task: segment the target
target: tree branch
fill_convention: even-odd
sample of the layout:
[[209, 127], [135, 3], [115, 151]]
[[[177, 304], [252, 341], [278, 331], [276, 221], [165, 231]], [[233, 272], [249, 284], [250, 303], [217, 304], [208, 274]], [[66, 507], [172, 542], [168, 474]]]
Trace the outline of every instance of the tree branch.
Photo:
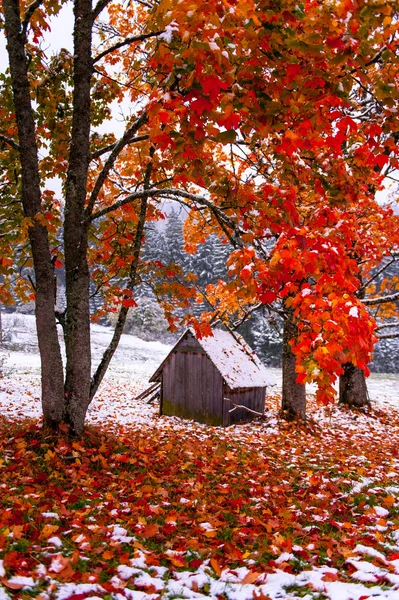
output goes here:
[[86, 219], [92, 220], [92, 212], [100, 191], [105, 182], [108, 175], [115, 163], [120, 153], [127, 145], [131, 143], [140, 127], [144, 125], [147, 122], [148, 118], [144, 111], [141, 116], [128, 128], [120, 140], [116, 142], [107, 160], [96, 181], [85, 212]]
[[230, 398], [224, 397], [223, 400], [232, 404], [233, 408], [229, 410], [229, 413], [233, 412], [238, 409], [242, 409], [250, 413], [263, 418], [265, 417], [265, 409], [262, 413], [249, 408], [247, 406], [234, 403]]
[[12, 139], [0, 134], [0, 141], [3, 141], [14, 149], [18, 151], [20, 151], [20, 147], [19, 144]]
[[[91, 153], [91, 159], [93, 160], [100, 157], [105, 154], [113, 150], [116, 146], [117, 142], [110, 144]], [[141, 135], [143, 136], [138, 136], [132, 139], [129, 143], [130, 144], [138, 143], [138, 142], [147, 140], [149, 139], [149, 135]]]
[[93, 16], [93, 21], [97, 18], [102, 11], [111, 1], [112, 0], [99, 0], [95, 7], [94, 7], [92, 12]]
[[399, 292], [395, 292], [395, 293], [389, 295], [377, 297], [376, 298], [364, 299], [361, 301], [367, 306], [372, 306], [393, 302], [399, 300]]
[[37, 8], [41, 7], [40, 6], [43, 2], [43, 0], [34, 0], [27, 8], [24, 18], [22, 22], [22, 34], [25, 41], [26, 41], [27, 33], [27, 29], [31, 18], [32, 18], [33, 14]]
[[161, 35], [164, 31], [163, 30], [159, 31], [150, 33], [127, 37], [122, 41], [115, 44], [102, 52], [92, 59], [94, 64], [106, 56], [114, 51], [119, 49], [125, 46], [131, 45], [133, 43], [146, 40], [147, 39]]
[[[151, 197], [159, 196], [163, 197], [186, 198], [198, 205], [207, 207], [214, 214], [217, 219], [234, 232], [238, 231], [238, 228], [232, 220], [224, 214], [222, 210], [205, 197], [201, 196], [178, 189], [172, 188], [165, 188], [163, 189], [155, 189], [137, 192], [131, 194], [109, 206], [92, 214], [88, 218], [90, 222], [94, 221], [100, 217], [112, 212], [133, 201], [144, 196]], [[231, 233], [228, 237], [234, 246], [241, 245], [240, 241], [232, 238]]]
[[376, 331], [380, 331], [379, 330], [388, 328], [397, 327], [399, 326], [399, 321], [394, 321], [396, 322], [387, 323], [379, 325], [376, 329]]
[[379, 336], [378, 335], [378, 340], [389, 339], [399, 338], [399, 333], [394, 333], [396, 334], [387, 334]]
[[397, 260], [397, 257], [393, 256], [391, 260], [385, 265], [382, 266], [374, 275], [369, 278], [367, 282], [364, 283], [358, 291], [358, 293], [363, 292], [364, 292], [369, 285], [373, 281], [381, 274], [392, 264]]
[[240, 327], [247, 319], [252, 313], [256, 311], [263, 306], [265, 305], [260, 302], [246, 310], [243, 316], [232, 324], [232, 328], [234, 331]]
[[[155, 151], [153, 146], [150, 151], [150, 156], [151, 160], [147, 166], [144, 181], [144, 193], [142, 199], [139, 218], [136, 231], [133, 247], [133, 261], [131, 265], [128, 280], [125, 288], [131, 292], [135, 288], [136, 282], [137, 272], [144, 233], [147, 210], [148, 195], [145, 194], [149, 186], [152, 172], [152, 159]], [[105, 351], [101, 360], [91, 381], [90, 392], [90, 401], [93, 398], [105, 374], [109, 364], [118, 346], [126, 321], [129, 308], [122, 304], [118, 317], [113, 336], [109, 345]], [[131, 299], [129, 295], [125, 295], [123, 300]]]

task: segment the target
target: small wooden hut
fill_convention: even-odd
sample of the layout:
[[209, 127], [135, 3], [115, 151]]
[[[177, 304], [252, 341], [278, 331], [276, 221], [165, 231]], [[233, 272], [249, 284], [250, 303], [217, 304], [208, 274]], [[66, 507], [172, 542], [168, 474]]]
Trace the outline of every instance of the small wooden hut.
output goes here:
[[198, 339], [191, 328], [185, 332], [165, 359], [152, 376], [149, 382], [159, 382], [161, 386], [160, 391], [160, 414], [183, 417], [207, 424], [226, 426], [253, 418], [258, 414], [263, 414], [265, 402], [266, 387], [269, 383], [266, 370], [259, 359], [240, 335], [221, 330], [214, 330], [214, 335]]

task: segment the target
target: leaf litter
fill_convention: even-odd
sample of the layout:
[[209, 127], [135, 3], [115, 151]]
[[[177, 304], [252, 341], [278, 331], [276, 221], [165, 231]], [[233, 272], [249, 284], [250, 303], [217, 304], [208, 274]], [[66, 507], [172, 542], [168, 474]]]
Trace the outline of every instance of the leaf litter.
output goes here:
[[14, 371], [0, 382], [0, 600], [35, 598], [39, 600], [108, 600], [196, 599], [259, 600], [292, 598], [344, 600], [399, 599], [399, 409], [386, 398], [367, 412], [352, 412], [336, 406], [323, 410], [309, 397], [309, 424], [298, 428], [278, 419], [279, 395], [269, 395], [267, 419], [224, 429], [159, 415], [157, 406], [133, 400], [146, 384], [141, 372], [137, 380], [111, 373], [90, 408], [85, 436], [80, 440], [45, 435], [40, 424], [39, 378], [35, 370], [19, 375]]

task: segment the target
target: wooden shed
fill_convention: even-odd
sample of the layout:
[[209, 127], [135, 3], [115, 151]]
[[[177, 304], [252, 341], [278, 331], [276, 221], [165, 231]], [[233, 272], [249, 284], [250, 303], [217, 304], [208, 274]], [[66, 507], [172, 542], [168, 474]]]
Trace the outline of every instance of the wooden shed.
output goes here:
[[[263, 414], [268, 376], [266, 370], [259, 359], [240, 335], [222, 330], [214, 330], [214, 335], [197, 339], [192, 329], [185, 332], [165, 359], [152, 376], [149, 382], [160, 382], [160, 414], [187, 418], [203, 423], [226, 426], [256, 417], [250, 410]], [[240, 405], [251, 409], [236, 408]]]

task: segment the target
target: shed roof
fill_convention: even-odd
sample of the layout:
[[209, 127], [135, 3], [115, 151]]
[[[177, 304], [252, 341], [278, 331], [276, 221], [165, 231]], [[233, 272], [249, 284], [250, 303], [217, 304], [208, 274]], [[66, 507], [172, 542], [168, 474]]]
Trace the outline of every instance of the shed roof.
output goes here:
[[198, 339], [195, 335], [194, 331], [190, 329], [186, 331], [176, 344], [169, 354], [151, 377], [150, 381], [156, 381], [162, 370], [163, 366], [168, 359], [170, 355], [178, 346], [184, 337], [190, 332], [197, 341], [218, 370], [230, 389], [248, 388], [255, 387], [264, 387], [271, 384], [266, 369], [260, 360], [254, 352], [240, 335], [219, 329], [213, 330], [213, 336], [209, 336]]

